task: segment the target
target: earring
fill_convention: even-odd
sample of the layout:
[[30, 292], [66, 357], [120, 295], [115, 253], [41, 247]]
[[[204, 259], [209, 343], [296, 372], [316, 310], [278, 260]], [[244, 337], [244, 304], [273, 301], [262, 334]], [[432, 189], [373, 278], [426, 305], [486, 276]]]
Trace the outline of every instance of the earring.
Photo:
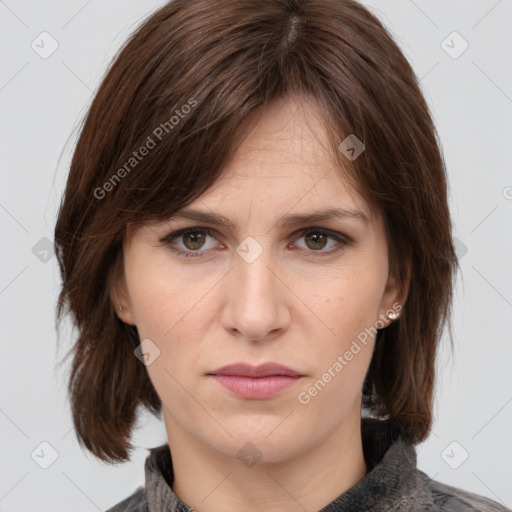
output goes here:
[[119, 308], [120, 312], [123, 312], [123, 308], [121, 305]]
[[399, 313], [392, 311], [387, 314], [389, 315], [387, 315], [390, 320], [395, 320], [399, 317]]

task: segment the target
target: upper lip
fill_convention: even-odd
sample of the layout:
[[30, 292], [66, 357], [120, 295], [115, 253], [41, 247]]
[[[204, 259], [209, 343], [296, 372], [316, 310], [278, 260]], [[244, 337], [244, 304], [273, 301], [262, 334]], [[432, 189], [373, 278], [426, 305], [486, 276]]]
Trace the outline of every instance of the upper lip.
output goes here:
[[237, 376], [258, 377], [262, 377], [278, 375], [296, 377], [301, 376], [300, 373], [281, 364], [273, 362], [270, 362], [255, 366], [245, 363], [237, 363], [224, 366], [207, 374], [212, 375], [228, 375]]

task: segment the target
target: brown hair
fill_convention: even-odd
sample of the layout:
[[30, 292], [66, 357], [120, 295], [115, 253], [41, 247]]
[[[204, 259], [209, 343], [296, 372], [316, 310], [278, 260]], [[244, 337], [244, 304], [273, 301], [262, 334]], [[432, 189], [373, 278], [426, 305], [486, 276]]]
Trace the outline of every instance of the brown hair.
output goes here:
[[[125, 324], [116, 315], [109, 291], [122, 275], [122, 246], [127, 227], [164, 219], [197, 198], [213, 184], [241, 142], [243, 121], [278, 98], [306, 95], [314, 99], [324, 115], [334, 159], [342, 173], [343, 167], [368, 204], [383, 214], [389, 243], [390, 273], [405, 287], [410, 275], [407, 299], [401, 318], [378, 332], [374, 354], [363, 388], [364, 405], [377, 417], [394, 417], [412, 443], [425, 440], [431, 425], [436, 350], [444, 325], [451, 316], [451, 298], [457, 260], [452, 242], [444, 163], [431, 115], [410, 65], [386, 29], [368, 9], [352, 0], [174, 0], [153, 13], [131, 36], [109, 68], [81, 128], [55, 230], [55, 245], [63, 283], [58, 303], [57, 322], [70, 311], [79, 333], [74, 345], [69, 387], [74, 422], [79, 442], [104, 461], [120, 461], [129, 458], [130, 436], [140, 405], [157, 415], [162, 405], [143, 364], [133, 355], [134, 348], [140, 343], [136, 327]], [[351, 133], [366, 144], [364, 152], [352, 162], [337, 147]]]

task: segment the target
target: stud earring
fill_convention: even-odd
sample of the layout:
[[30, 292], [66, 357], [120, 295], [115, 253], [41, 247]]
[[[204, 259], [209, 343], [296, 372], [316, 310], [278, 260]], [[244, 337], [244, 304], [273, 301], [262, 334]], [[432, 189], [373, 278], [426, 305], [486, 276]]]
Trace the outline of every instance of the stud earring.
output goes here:
[[123, 312], [123, 308], [121, 305], [119, 308], [120, 312]]
[[389, 315], [387, 315], [390, 320], [395, 320], [399, 317], [399, 313], [392, 311], [387, 314]]

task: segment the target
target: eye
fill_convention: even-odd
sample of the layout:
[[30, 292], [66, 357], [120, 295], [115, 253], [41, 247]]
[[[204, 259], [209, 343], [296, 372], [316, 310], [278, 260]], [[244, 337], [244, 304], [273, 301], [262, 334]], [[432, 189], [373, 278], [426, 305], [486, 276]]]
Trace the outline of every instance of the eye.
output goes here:
[[[298, 240], [304, 237], [305, 243], [305, 249], [309, 252], [318, 253], [318, 256], [330, 255], [339, 251], [353, 243], [350, 238], [342, 234], [321, 228], [308, 228], [300, 232]], [[329, 238], [332, 242], [328, 250], [323, 250], [329, 243]]]
[[[204, 252], [208, 251], [215, 248], [215, 244], [207, 244], [208, 237], [214, 239], [214, 230], [207, 228], [186, 228], [172, 233], [161, 239], [161, 242], [166, 245], [174, 252], [180, 256], [189, 257], [202, 257]], [[307, 228], [292, 237], [293, 240], [299, 240], [304, 237], [305, 243], [305, 247], [297, 247], [316, 256], [327, 256], [340, 251], [347, 246], [352, 245], [353, 241], [348, 237], [342, 234], [321, 228]], [[293, 245], [297, 248], [296, 241]], [[323, 250], [328, 246], [328, 250]], [[329, 240], [331, 241], [330, 247]]]
[[[204, 247], [205, 241], [208, 237], [212, 237], [213, 230], [206, 228], [187, 228], [172, 233], [163, 238], [161, 241], [169, 247], [173, 251], [179, 255], [187, 257], [201, 257], [204, 250], [212, 249], [215, 246], [207, 247], [209, 246]], [[174, 241], [177, 240], [183, 244], [182, 247]]]

